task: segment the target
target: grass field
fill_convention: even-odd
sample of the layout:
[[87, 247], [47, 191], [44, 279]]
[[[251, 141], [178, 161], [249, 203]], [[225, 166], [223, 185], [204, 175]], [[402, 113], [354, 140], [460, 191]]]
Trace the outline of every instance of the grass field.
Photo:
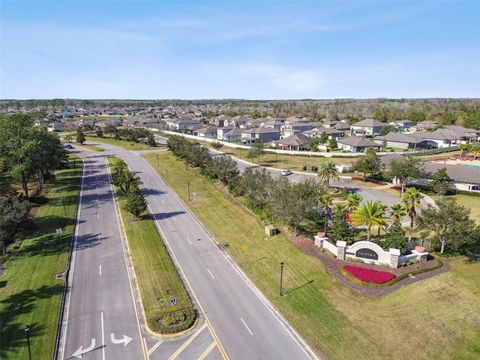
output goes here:
[[[479, 224], [480, 226], [480, 197], [466, 195], [458, 194], [456, 195], [448, 195], [448, 198], [452, 198], [454, 199], [460, 204], [470, 209], [471, 211], [471, 217], [476, 220], [477, 224]], [[434, 200], [437, 200], [442, 198], [442, 196], [433, 196]]]
[[[199, 176], [196, 170], [188, 168], [170, 153], [161, 153], [160, 166], [156, 168], [187, 204], [187, 181], [197, 194], [195, 207], [189, 206], [219, 243], [229, 243], [228, 252], [251, 279], [276, 306], [319, 354], [331, 359], [396, 359], [406, 357], [417, 359], [476, 359], [480, 354], [480, 295], [480, 263], [468, 264], [461, 258], [451, 260], [451, 271], [438, 276], [408, 286], [380, 299], [372, 299], [361, 296], [331, 278], [320, 260], [305, 255], [282, 234], [268, 239], [252, 214], [227, 200], [222, 192], [212, 183]], [[284, 286], [288, 296], [282, 297], [278, 296], [279, 261], [286, 261]], [[157, 167], [157, 154], [150, 154], [145, 156], [153, 166]]]
[[97, 142], [116, 146], [124, 148], [130, 150], [145, 150], [156, 149], [156, 147], [152, 147], [146, 144], [142, 143], [137, 143], [132, 141], [124, 140], [118, 140], [111, 138], [101, 138], [93, 136], [87, 136], [86, 139], [91, 142]]
[[[195, 319], [193, 306], [174, 265], [152, 219], [146, 214], [140, 219], [136, 219], [124, 210], [125, 198], [119, 195], [120, 209], [134, 263], [134, 265], [149, 326], [152, 330], [167, 333], [172, 333], [189, 327]], [[158, 316], [170, 315], [173, 309], [176, 318], [184, 316], [186, 320], [177, 325], [161, 327], [155, 320]], [[176, 298], [178, 304], [174, 307], [169, 306], [171, 298]], [[110, 165], [116, 159], [109, 158]]]
[[[0, 288], [0, 359], [28, 359], [28, 351], [25, 339], [24, 326], [30, 324], [32, 355], [32, 359], [53, 359], [54, 346], [63, 288], [63, 281], [55, 279], [55, 275], [63, 272], [67, 268], [68, 255], [74, 229], [81, 172], [81, 162], [76, 160], [77, 168], [58, 171], [55, 180], [46, 185], [49, 190], [45, 198], [35, 200], [41, 204], [36, 215], [37, 230], [22, 241], [11, 247], [4, 263], [5, 274], [0, 277], [0, 283], [6, 286]], [[54, 235], [57, 228], [63, 228], [63, 234], [59, 237]], [[62, 199], [65, 206], [65, 212], [62, 204]]]

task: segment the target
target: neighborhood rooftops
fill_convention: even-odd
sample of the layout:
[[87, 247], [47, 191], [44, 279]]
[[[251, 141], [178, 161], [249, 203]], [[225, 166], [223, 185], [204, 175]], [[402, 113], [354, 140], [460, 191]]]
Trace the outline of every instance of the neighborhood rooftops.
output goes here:
[[368, 139], [361, 137], [348, 137], [346, 138], [342, 138], [338, 140], [338, 144], [339, 143], [347, 145], [354, 147], [379, 147], [379, 145]]
[[480, 167], [473, 166], [459, 165], [452, 165], [439, 163], [427, 162], [423, 164], [423, 168], [427, 174], [427, 177], [429, 177], [438, 170], [445, 168], [449, 177], [454, 181], [459, 182], [473, 184], [480, 184]]
[[299, 146], [303, 146], [309, 144], [313, 141], [313, 138], [307, 136], [300, 133], [279, 140], [279, 145], [284, 146], [292, 146], [296, 147]]
[[365, 119], [363, 120], [353, 124], [352, 126], [357, 127], [383, 127], [387, 126], [387, 124], [380, 122], [374, 119]]

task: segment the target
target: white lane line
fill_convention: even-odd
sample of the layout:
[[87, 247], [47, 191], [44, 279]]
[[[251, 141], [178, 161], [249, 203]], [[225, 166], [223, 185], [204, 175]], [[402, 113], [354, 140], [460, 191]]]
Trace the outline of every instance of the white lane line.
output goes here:
[[213, 274], [209, 268], [207, 266], [207, 270], [212, 278], [213, 278], [214, 281], [215, 279], [215, 278]]
[[167, 360], [172, 360], [176, 359], [181, 352], [201, 333], [207, 326], [207, 324], [205, 321], [204, 323], [188, 340], [184, 343], [183, 343], [181, 347], [177, 349], [177, 351]]
[[241, 320], [244, 325], [250, 334], [253, 336], [253, 333], [252, 332], [242, 317], [240, 317]]
[[101, 219], [100, 218], [100, 215], [97, 211], [97, 220]]
[[102, 276], [102, 265], [99, 265], [99, 276]]
[[163, 339], [161, 339], [153, 346], [152, 347], [152, 348], [148, 350], [148, 354], [149, 356], [163, 343]]
[[215, 341], [213, 341], [207, 348], [198, 358], [197, 360], [204, 360], [210, 352], [214, 349], [216, 345]]
[[189, 244], [192, 245], [192, 243], [189, 237], [187, 236], [186, 238]]
[[101, 312], [101, 321], [102, 339], [102, 359], [105, 360], [105, 346], [104, 329], [104, 323], [103, 312]]

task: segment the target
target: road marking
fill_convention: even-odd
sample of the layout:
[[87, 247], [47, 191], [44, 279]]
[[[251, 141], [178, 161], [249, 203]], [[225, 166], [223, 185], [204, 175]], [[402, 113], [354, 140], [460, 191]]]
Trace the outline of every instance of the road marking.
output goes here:
[[240, 317], [241, 320], [248, 331], [253, 337], [253, 333], [252, 332], [242, 317]]
[[123, 338], [119, 339], [116, 339], [114, 333], [111, 333], [110, 336], [111, 342], [114, 344], [123, 344], [124, 347], [126, 347], [133, 339], [130, 337], [126, 335], [123, 335]]
[[215, 278], [213, 274], [209, 268], [207, 268], [207, 270], [212, 278], [213, 278], [214, 281], [215, 279]]
[[201, 333], [207, 326], [207, 323], [205, 322], [186, 342], [182, 344], [182, 346], [167, 360], [172, 360], [176, 359], [181, 352]]
[[100, 218], [100, 215], [98, 211], [97, 213], [97, 220], [101, 219]]
[[102, 276], [102, 265], [99, 265], [99, 276]]
[[101, 321], [102, 339], [102, 359], [105, 360], [105, 346], [104, 329], [104, 321], [103, 312], [101, 312]]
[[209, 353], [214, 349], [216, 345], [215, 341], [213, 341], [205, 351], [199, 356], [197, 360], [204, 360]]
[[187, 236], [186, 238], [189, 244], [192, 245], [192, 243], [189, 237]]
[[73, 282], [74, 271], [75, 265], [76, 253], [78, 245], [78, 230], [80, 222], [79, 220], [81, 211], [83, 195], [84, 184], [84, 180], [86, 169], [84, 159], [79, 156], [79, 157], [83, 164], [82, 168], [82, 172], [80, 188], [75, 225], [75, 229], [73, 243], [73, 247], [71, 256], [69, 273], [66, 286], [68, 295], [67, 301], [65, 305], [66, 311], [64, 315], [65, 328], [62, 335], [61, 344], [61, 359], [64, 359], [65, 351], [66, 340], [66, 336], [68, 328], [68, 321], [70, 305], [72, 289], [71, 291], [70, 285], [74, 283]]
[[161, 339], [149, 350], [148, 351], [148, 355], [150, 355], [163, 343], [163, 339]]
[[89, 347], [85, 349], [83, 349], [83, 345], [78, 348], [72, 355], [72, 357], [82, 358], [84, 354], [85, 354], [93, 350], [94, 350], [96, 343], [95, 338], [92, 338], [91, 343]]

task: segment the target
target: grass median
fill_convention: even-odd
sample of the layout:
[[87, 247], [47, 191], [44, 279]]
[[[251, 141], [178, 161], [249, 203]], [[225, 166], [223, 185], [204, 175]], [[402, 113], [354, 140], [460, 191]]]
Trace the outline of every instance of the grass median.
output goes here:
[[[24, 239], [9, 247], [4, 264], [5, 273], [0, 279], [0, 359], [28, 359], [28, 351], [24, 328], [29, 324], [32, 359], [53, 359], [55, 342], [64, 285], [63, 280], [58, 280], [54, 277], [66, 269], [76, 216], [81, 173], [81, 163], [77, 158], [75, 167], [56, 172], [56, 179], [45, 185], [45, 196], [32, 200], [39, 208], [35, 216], [36, 230]], [[62, 236], [54, 235], [57, 228], [63, 228]]]
[[[159, 234], [154, 222], [148, 213], [144, 213], [139, 220], [125, 210], [126, 198], [117, 192], [122, 217], [134, 265], [148, 324], [151, 330], [165, 334], [171, 334], [180, 332], [191, 327], [196, 319], [196, 313], [175, 266]], [[109, 158], [110, 166], [119, 159]], [[175, 305], [171, 304], [171, 299], [175, 299]]]
[[[196, 215], [218, 242], [229, 245], [227, 251], [250, 278], [319, 354], [331, 359], [395, 359], [407, 356], [417, 359], [477, 358], [480, 351], [480, 334], [478, 330], [480, 301], [480, 263], [468, 264], [462, 257], [451, 261], [449, 272], [409, 285], [381, 298], [372, 299], [359, 295], [332, 278], [318, 259], [306, 255], [288, 240], [284, 233], [268, 239], [253, 214], [228, 200], [216, 184], [201, 177], [196, 169], [192, 169], [169, 153], [149, 154], [144, 157], [151, 163]], [[285, 261], [284, 283], [285, 297], [279, 297], [279, 274], [281, 261]], [[187, 182], [197, 197], [194, 205], [188, 201]]]

